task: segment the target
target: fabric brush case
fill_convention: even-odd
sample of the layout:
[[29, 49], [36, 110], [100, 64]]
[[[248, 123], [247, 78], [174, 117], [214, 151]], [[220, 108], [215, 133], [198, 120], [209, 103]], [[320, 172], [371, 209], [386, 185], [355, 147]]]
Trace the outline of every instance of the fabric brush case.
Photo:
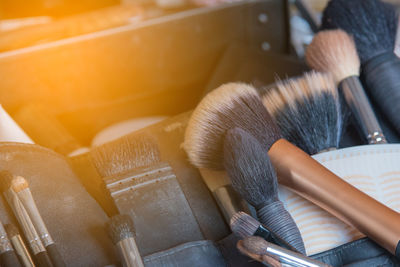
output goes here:
[[[28, 182], [34, 199], [42, 217], [62, 256], [67, 266], [106, 266], [117, 262], [116, 252], [111, 241], [108, 237], [104, 226], [108, 219], [107, 215], [90, 195], [86, 191], [68, 164], [64, 157], [48, 149], [35, 145], [16, 143], [0, 143], [0, 169], [9, 171], [15, 175], [23, 176]], [[0, 219], [3, 224], [11, 222], [18, 227], [18, 223], [3, 196], [0, 202]]]

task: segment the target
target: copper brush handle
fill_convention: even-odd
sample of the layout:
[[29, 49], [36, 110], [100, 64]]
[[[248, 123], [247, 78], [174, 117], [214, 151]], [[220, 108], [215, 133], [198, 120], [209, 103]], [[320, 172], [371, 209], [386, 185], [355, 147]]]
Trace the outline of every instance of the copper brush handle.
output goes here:
[[336, 217], [356, 228], [400, 259], [400, 214], [382, 204], [343, 180], [330, 171], [303, 151], [290, 143], [284, 139], [280, 139], [272, 145], [268, 153], [277, 172], [279, 182], [284, 185], [290, 188], [303, 197], [329, 212]]

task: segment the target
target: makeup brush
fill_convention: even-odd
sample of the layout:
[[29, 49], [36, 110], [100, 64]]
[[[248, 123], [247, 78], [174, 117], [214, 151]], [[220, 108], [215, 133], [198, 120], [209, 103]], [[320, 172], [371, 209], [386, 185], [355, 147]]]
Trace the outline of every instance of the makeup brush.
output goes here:
[[378, 0], [334, 0], [329, 2], [323, 14], [322, 25], [322, 29], [334, 29], [338, 28], [342, 29], [353, 36], [361, 62], [362, 70], [362, 77], [370, 94], [400, 134], [400, 104], [400, 78], [398, 74], [400, 73], [400, 59], [393, 53], [395, 43], [396, 29], [398, 21], [396, 12], [394, 7], [388, 4]]
[[23, 205], [32, 221], [32, 222], [38, 233], [48, 253], [51, 260], [55, 267], [64, 267], [65, 264], [44, 222], [36, 205], [30, 189], [27, 180], [21, 176], [15, 176], [11, 181], [11, 189], [17, 194], [19, 199]]
[[24, 267], [34, 267], [35, 265], [25, 244], [17, 228], [14, 224], [6, 224], [5, 227], [7, 233], [13, 246], [20, 261]]
[[127, 267], [143, 267], [144, 265], [137, 247], [135, 239], [135, 229], [133, 223], [129, 215], [116, 215], [112, 217], [107, 225], [107, 229], [110, 237], [115, 245], [116, 245], [121, 256], [122, 257], [123, 265]]
[[25, 236], [37, 262], [38, 266], [49, 267], [53, 267], [53, 265], [37, 231], [35, 228], [33, 223], [20, 199], [15, 191], [11, 189], [11, 182], [14, 176], [8, 171], [0, 171], [0, 182], [1, 190], [6, 200], [13, 211], [14, 214], [17, 219], [19, 224], [23, 231]]
[[244, 212], [236, 212], [232, 217], [230, 223], [230, 227], [233, 233], [242, 239], [249, 236], [258, 236], [263, 238], [267, 241], [293, 251], [298, 252], [298, 250], [288, 243], [269, 228], [267, 226], [263, 225], [258, 221], [246, 213]]
[[[305, 267], [326, 267], [331, 266], [313, 259], [292, 251], [285, 249], [274, 244], [268, 242], [260, 237], [255, 236], [251, 236], [238, 241], [237, 247], [242, 253], [259, 262], [271, 264], [271, 258], [277, 260], [282, 264], [286, 264], [290, 266]], [[273, 261], [274, 266], [283, 266], [281, 265], [277, 265], [277, 263]]]
[[308, 47], [306, 53], [306, 60], [309, 65], [316, 70], [331, 73], [343, 94], [348, 106], [349, 106], [358, 124], [358, 128], [362, 136], [366, 139], [369, 144], [376, 144], [387, 143], [377, 119], [365, 92], [359, 79], [360, 63], [353, 39], [345, 32], [341, 30], [329, 30], [322, 31], [315, 35], [312, 42]]
[[[251, 86], [239, 83], [230, 83], [221, 86], [207, 95], [200, 103], [194, 111], [186, 129], [184, 146], [192, 163], [197, 167], [201, 167], [217, 169], [223, 169], [223, 138], [228, 130], [237, 127], [241, 128], [256, 138], [266, 150], [278, 175], [280, 184], [285, 185], [300, 195], [326, 210], [343, 221], [355, 227], [395, 255], [400, 238], [400, 229], [396, 226], [400, 221], [400, 214], [392, 210], [349, 184], [331, 172], [303, 151], [282, 138], [279, 128], [275, 124], [271, 116], [263, 105], [257, 91]], [[397, 253], [400, 254], [400, 244]]]
[[300, 253], [305, 254], [305, 247], [301, 235], [297, 226], [292, 217], [284, 207], [282, 202], [278, 199], [278, 186], [276, 174], [270, 161], [268, 155], [256, 139], [240, 128], [235, 128], [227, 131], [224, 143], [224, 165], [231, 180], [233, 188], [250, 204], [256, 209], [257, 215], [261, 223], [268, 226], [271, 230], [295, 248]]
[[2, 223], [0, 221], [0, 265], [3, 267], [21, 267], [21, 265], [14, 250]]
[[283, 81], [278, 81], [262, 98], [264, 105], [275, 120], [285, 139], [294, 144], [309, 154], [315, 154], [327, 149], [338, 148], [343, 126], [343, 122], [340, 103], [337, 89], [331, 75], [312, 71], [300, 77], [288, 79]]

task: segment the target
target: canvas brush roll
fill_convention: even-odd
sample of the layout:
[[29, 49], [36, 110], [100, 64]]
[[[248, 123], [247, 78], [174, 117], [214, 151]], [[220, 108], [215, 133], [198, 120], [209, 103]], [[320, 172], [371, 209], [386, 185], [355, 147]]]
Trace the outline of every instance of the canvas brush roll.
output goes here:
[[373, 58], [362, 65], [362, 75], [366, 85], [368, 88], [373, 98], [380, 106], [395, 128], [400, 134], [400, 59], [391, 52], [387, 52]]

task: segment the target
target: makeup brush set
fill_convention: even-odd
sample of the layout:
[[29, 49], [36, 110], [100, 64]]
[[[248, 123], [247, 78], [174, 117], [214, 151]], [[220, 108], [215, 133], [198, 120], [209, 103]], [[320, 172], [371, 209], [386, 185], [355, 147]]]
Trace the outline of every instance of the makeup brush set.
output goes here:
[[[74, 100], [71, 106], [62, 101], [55, 103], [52, 112], [51, 97], [41, 103], [35, 95], [19, 108], [11, 108], [11, 115], [36, 144], [0, 143], [0, 188], [3, 197], [0, 201], [0, 266], [152, 266], [342, 266], [400, 266], [400, 144], [394, 144], [400, 133], [400, 60], [394, 53], [398, 15], [392, 6], [379, 0], [330, 0], [322, 15], [322, 24], [305, 51], [305, 63], [280, 54], [288, 51], [282, 36], [266, 41], [256, 31], [283, 32], [285, 22], [277, 21], [274, 28], [262, 19], [270, 8], [285, 10], [281, 1], [263, 1], [259, 0], [229, 6], [207, 10], [207, 19], [219, 26], [197, 23], [203, 12], [193, 11], [159, 25], [155, 22], [133, 30], [131, 25], [81, 39], [61, 40], [61, 46], [36, 47], [15, 54], [0, 55], [0, 60], [16, 57], [26, 58], [14, 64], [22, 68], [31, 59], [40, 58], [37, 72], [27, 68], [27, 72], [39, 75], [33, 79], [24, 79], [15, 87], [27, 88], [38, 83], [55, 85], [54, 92]], [[173, 115], [162, 121], [90, 148], [81, 146], [101, 128], [151, 111], [153, 115], [166, 108], [164, 97], [167, 101]], [[157, 48], [151, 47], [151, 35], [144, 28], [152, 26], [161, 33], [165, 24], [187, 38], [172, 47], [190, 46], [190, 54], [196, 54], [191, 75], [172, 79], [172, 75], [188, 65], [189, 59], [162, 52], [153, 60], [149, 59]], [[258, 49], [272, 46], [270, 54], [234, 43], [242, 31], [216, 22], [219, 17], [246, 21], [256, 17], [243, 41], [257, 44]], [[120, 57], [137, 58], [139, 63], [126, 62], [132, 72], [114, 65], [115, 57], [107, 56], [117, 42], [131, 47], [117, 51]], [[52, 76], [41, 76], [53, 65], [66, 65], [64, 75], [72, 80], [61, 85]], [[201, 50], [201, 46], [211, 33], [223, 34], [227, 40]], [[70, 69], [63, 61], [92, 62], [97, 59], [98, 73], [74, 63]], [[131, 90], [133, 82], [142, 89], [134, 101]], [[155, 59], [160, 68], [151, 69], [151, 79], [144, 74]], [[348, 141], [349, 129], [357, 129], [357, 141]], [[75, 88], [88, 88], [75, 96], [68, 91]], [[112, 92], [102, 89], [110, 86], [123, 88]], [[184, 32], [197, 26], [197, 35]], [[199, 60], [208, 51], [214, 58]], [[62, 116], [56, 116], [56, 109], [65, 109]], [[83, 104], [86, 93], [92, 102]], [[109, 81], [101, 82], [100, 76], [109, 77]], [[150, 106], [151, 96], [159, 100]], [[162, 64], [175, 60], [173, 67]], [[44, 86], [38, 94], [47, 95]], [[147, 50], [142, 47], [147, 39], [149, 46]], [[190, 87], [197, 93], [187, 93]], [[224, 48], [224, 56], [217, 57]], [[139, 74], [136, 82], [132, 74]], [[180, 87], [173, 87], [177, 80]]]

